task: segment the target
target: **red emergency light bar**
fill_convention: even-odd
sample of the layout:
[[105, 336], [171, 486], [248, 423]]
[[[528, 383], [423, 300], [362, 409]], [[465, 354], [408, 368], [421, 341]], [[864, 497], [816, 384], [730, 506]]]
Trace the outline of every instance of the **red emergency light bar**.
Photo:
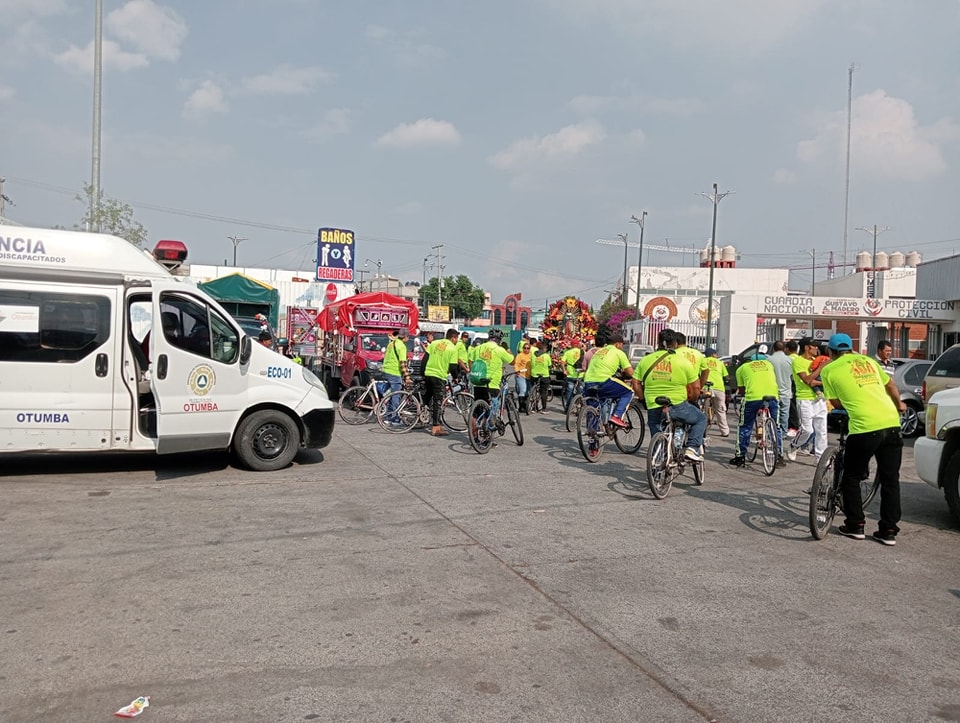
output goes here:
[[186, 245], [182, 242], [177, 240], [159, 240], [152, 253], [156, 261], [171, 271], [177, 269], [185, 262], [188, 252]]

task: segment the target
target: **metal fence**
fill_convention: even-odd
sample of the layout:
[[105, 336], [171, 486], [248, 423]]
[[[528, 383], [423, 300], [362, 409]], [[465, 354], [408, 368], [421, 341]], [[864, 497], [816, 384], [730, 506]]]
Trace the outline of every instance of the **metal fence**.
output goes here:
[[[630, 338], [628, 343], [649, 345], [656, 348], [658, 335], [661, 330], [668, 328], [686, 334], [688, 346], [703, 349], [706, 343], [706, 323], [681, 320], [664, 321], [646, 317], [629, 322]], [[711, 344], [715, 345], [719, 325], [717, 319], [711, 322], [712, 331], [710, 335]]]

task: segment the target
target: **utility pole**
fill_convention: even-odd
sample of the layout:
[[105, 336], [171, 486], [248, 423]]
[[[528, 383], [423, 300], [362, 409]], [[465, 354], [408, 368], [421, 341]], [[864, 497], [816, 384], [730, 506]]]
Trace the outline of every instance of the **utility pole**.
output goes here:
[[226, 236], [233, 244], [233, 267], [237, 267], [237, 247], [242, 241], [248, 240], [246, 237], [232, 236]]
[[853, 74], [855, 69], [855, 65], [852, 61], [848, 70], [848, 90], [846, 142], [846, 166], [845, 189], [844, 216], [843, 243], [843, 256], [842, 260], [843, 268], [846, 269], [847, 255], [849, 212], [850, 165], [851, 145], [852, 109], [852, 90]]
[[5, 209], [5, 204], [15, 205], [11, 199], [4, 193], [3, 188], [6, 179], [0, 176], [0, 224], [4, 223]]
[[871, 269], [868, 286], [868, 298], [875, 298], [876, 286], [876, 265], [877, 243], [877, 236], [893, 227], [887, 226], [879, 226], [875, 224], [871, 227], [858, 227], [855, 229], [872, 234], [873, 242], [873, 247], [871, 265]]
[[640, 315], [640, 299], [641, 277], [643, 258], [643, 245], [645, 221], [647, 215], [647, 211], [643, 211], [639, 219], [636, 215], [632, 215], [630, 221], [636, 223], [640, 228], [639, 252], [638, 257], [638, 275], [636, 289], [636, 298], [635, 313], [637, 319]]
[[717, 208], [721, 200], [733, 192], [718, 193], [718, 184], [714, 182], [712, 195], [703, 192], [699, 193], [713, 203], [713, 210], [711, 244], [709, 259], [710, 268], [709, 274], [708, 306], [707, 310], [705, 342], [705, 348], [711, 347], [711, 335], [713, 319], [713, 304], [716, 237], [717, 215]]
[[628, 234], [617, 234], [618, 238], [624, 243], [624, 261], [623, 282], [621, 290], [621, 303], [623, 306], [627, 306], [629, 301], [627, 276], [628, 274]]
[[443, 269], [442, 260], [442, 254], [443, 244], [439, 244], [432, 247], [436, 251], [437, 261], [437, 268], [438, 306], [442, 304], [442, 287], [443, 283], [442, 274]]
[[101, 172], [100, 164], [101, 160], [101, 126], [102, 90], [102, 26], [103, 0], [96, 0], [95, 7], [94, 66], [93, 101], [93, 134], [91, 172], [90, 220], [87, 227], [88, 232], [100, 232]]

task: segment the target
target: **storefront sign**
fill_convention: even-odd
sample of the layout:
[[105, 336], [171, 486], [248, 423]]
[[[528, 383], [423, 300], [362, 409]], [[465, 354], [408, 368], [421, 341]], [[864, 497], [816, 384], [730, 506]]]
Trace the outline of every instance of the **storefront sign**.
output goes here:
[[948, 321], [955, 317], [955, 301], [916, 299], [884, 299], [841, 297], [781, 296], [770, 295], [762, 297], [758, 314], [766, 317], [789, 318], [812, 317], [847, 317], [868, 320], [887, 320]]

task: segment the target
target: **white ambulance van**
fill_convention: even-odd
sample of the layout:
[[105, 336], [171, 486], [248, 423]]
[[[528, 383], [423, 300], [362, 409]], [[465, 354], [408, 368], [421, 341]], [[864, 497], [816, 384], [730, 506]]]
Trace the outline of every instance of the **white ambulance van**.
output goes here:
[[124, 240], [107, 235], [0, 225], [0, 453], [146, 451], [164, 454], [203, 450], [231, 450], [242, 467], [269, 472], [287, 466], [300, 448], [322, 448], [331, 442], [335, 411], [320, 380], [309, 371], [251, 339], [216, 302], [190, 282], [176, 277], [149, 255]]

